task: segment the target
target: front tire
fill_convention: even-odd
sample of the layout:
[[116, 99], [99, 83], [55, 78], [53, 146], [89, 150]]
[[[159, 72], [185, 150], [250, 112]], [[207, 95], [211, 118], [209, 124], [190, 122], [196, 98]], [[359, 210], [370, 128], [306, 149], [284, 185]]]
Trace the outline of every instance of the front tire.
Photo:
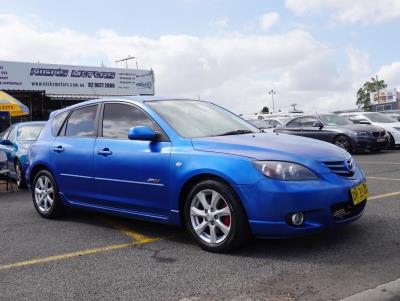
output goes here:
[[193, 187], [187, 197], [184, 208], [184, 220], [186, 228], [193, 238], [203, 249], [213, 252], [227, 252], [232, 250], [237, 247], [249, 237], [248, 220], [240, 201], [230, 186], [214, 180], [207, 180], [199, 183]]
[[351, 139], [344, 135], [340, 135], [335, 138], [334, 143], [335, 145], [344, 149], [350, 153], [352, 153], [353, 152]]
[[388, 149], [395, 149], [395, 141], [393, 136], [391, 136], [393, 135], [389, 133], [389, 138]]
[[32, 197], [35, 208], [39, 215], [45, 218], [49, 218], [50, 219], [58, 217], [64, 214], [65, 210], [65, 207], [60, 198], [59, 195], [57, 186], [53, 176], [48, 170], [40, 170], [36, 175], [33, 182], [32, 189]]

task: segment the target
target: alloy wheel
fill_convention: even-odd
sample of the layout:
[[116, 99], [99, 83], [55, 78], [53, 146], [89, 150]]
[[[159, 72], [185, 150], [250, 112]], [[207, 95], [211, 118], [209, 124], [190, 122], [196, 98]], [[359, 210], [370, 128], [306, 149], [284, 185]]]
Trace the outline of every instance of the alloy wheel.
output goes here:
[[41, 175], [37, 180], [35, 184], [34, 193], [35, 200], [37, 207], [41, 213], [47, 213], [52, 209], [54, 202], [54, 188], [50, 178], [45, 175]]
[[223, 242], [229, 235], [231, 228], [231, 211], [225, 199], [215, 190], [208, 189], [198, 192], [191, 201], [190, 212], [190, 219], [194, 231], [200, 239], [209, 244], [214, 245]]
[[348, 151], [350, 151], [351, 147], [351, 143], [350, 143], [349, 139], [343, 136], [338, 136], [335, 141], [335, 145], [340, 147]]

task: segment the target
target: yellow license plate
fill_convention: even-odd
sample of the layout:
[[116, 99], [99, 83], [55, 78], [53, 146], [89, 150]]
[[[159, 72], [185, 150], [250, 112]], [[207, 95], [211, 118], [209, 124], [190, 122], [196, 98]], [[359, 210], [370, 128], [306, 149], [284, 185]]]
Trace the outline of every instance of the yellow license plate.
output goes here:
[[356, 186], [351, 189], [351, 193], [353, 204], [356, 205], [360, 203], [368, 198], [368, 190], [367, 183], [364, 182]]

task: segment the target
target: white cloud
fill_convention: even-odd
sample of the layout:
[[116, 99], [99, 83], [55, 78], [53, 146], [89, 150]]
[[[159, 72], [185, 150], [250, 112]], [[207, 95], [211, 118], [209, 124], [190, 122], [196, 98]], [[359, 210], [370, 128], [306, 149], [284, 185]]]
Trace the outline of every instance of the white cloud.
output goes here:
[[225, 17], [215, 20], [209, 22], [209, 25], [213, 27], [224, 29], [228, 27], [229, 23], [229, 19], [228, 17]]
[[305, 30], [295, 30], [282, 34], [254, 35], [223, 32], [218, 35], [202, 37], [183, 35], [164, 35], [157, 38], [149, 38], [137, 36], [124, 36], [110, 30], [104, 30], [89, 34], [83, 34], [67, 28], [56, 30], [39, 27], [31, 20], [26, 20], [10, 15], [0, 15], [0, 35], [3, 41], [0, 51], [0, 60], [32, 61], [37, 62], [94, 65], [99, 66], [102, 61], [109, 66], [113, 66], [114, 61], [129, 54], [138, 57], [139, 68], [154, 68], [156, 81], [156, 95], [172, 95], [208, 99], [225, 106], [238, 113], [256, 111], [271, 100], [266, 91], [272, 88], [276, 90], [276, 108], [287, 109], [293, 101], [301, 108], [307, 110], [324, 110], [355, 107], [354, 79], [338, 68], [336, 61], [336, 52], [317, 40]]
[[396, 88], [400, 90], [400, 61], [398, 61], [392, 63], [388, 65], [383, 66], [379, 69], [378, 74], [380, 80], [384, 80], [388, 84], [388, 88]]
[[287, 7], [295, 13], [300, 15], [308, 13], [313, 13], [325, 10], [331, 11], [331, 20], [335, 22], [352, 23], [350, 24], [359, 23], [367, 24], [372, 23], [379, 23], [389, 21], [400, 18], [400, 1], [396, 0], [380, 0], [378, 1], [372, 0], [301, 0], [303, 1], [296, 0], [286, 0], [285, 2]]
[[275, 12], [270, 12], [261, 16], [259, 22], [260, 22], [260, 26], [262, 30], [268, 30], [275, 24], [279, 21], [279, 14]]
[[348, 60], [349, 58], [349, 64], [348, 68], [351, 73], [355, 75], [361, 76], [370, 74], [371, 70], [370, 69], [369, 58], [369, 54], [353, 47], [349, 47], [347, 50]]

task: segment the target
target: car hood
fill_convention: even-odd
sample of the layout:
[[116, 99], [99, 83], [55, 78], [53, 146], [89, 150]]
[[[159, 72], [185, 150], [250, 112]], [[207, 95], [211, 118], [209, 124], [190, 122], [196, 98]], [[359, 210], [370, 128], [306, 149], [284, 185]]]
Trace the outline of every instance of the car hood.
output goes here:
[[386, 129], [400, 128], [400, 122], [394, 122], [392, 123], [374, 123], [374, 125], [385, 128]]
[[344, 150], [334, 145], [321, 141], [313, 139], [290, 135], [270, 133], [261, 133], [257, 134], [233, 135], [202, 138], [192, 138], [193, 147], [197, 150], [241, 156], [259, 160], [278, 160], [294, 162], [302, 164], [309, 163], [317, 161], [321, 162], [328, 161], [343, 161], [350, 158], [350, 154]]
[[383, 129], [382, 127], [373, 125], [357, 124], [351, 124], [347, 125], [335, 126], [336, 128], [348, 130], [355, 131], [362, 131], [373, 132], [382, 131]]

